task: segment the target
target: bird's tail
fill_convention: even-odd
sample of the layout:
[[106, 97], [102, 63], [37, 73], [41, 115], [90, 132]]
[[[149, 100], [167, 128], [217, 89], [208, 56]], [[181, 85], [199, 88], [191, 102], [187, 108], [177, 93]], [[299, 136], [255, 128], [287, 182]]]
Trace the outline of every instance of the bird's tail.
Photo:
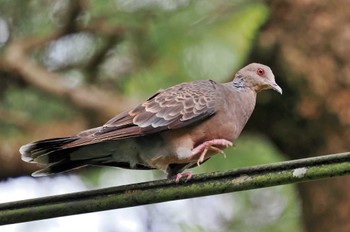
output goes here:
[[26, 162], [33, 162], [38, 163], [45, 166], [44, 168], [32, 174], [34, 176], [43, 176], [67, 171], [87, 165], [86, 160], [78, 160], [72, 161], [70, 155], [79, 147], [66, 148], [64, 146], [68, 144], [79, 139], [79, 136], [74, 136], [70, 137], [57, 138], [42, 140], [22, 146], [19, 151], [20, 151], [22, 160]]

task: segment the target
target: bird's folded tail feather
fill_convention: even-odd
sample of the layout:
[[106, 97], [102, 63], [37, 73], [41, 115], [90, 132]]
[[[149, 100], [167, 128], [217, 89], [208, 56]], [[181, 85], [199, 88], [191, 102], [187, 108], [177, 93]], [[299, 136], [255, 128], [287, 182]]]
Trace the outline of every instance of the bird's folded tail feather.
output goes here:
[[[72, 137], [68, 137], [48, 139], [39, 141], [25, 145], [20, 148], [20, 152], [22, 156], [22, 160], [43, 165], [42, 169], [38, 170], [31, 175], [37, 177], [66, 172], [88, 165], [101, 166], [110, 166], [135, 169], [153, 169], [140, 164], [136, 164], [132, 167], [129, 162], [121, 161], [119, 162], [114, 160], [111, 154], [102, 150], [91, 155], [80, 149], [86, 146], [72, 146], [72, 142], [79, 140], [82, 137], [76, 136]], [[90, 146], [95, 146], [95, 144], [91, 144]]]
[[33, 177], [37, 177], [46, 176], [54, 174], [66, 172], [70, 171], [74, 169], [80, 168], [88, 165], [85, 160], [73, 161], [66, 162], [69, 160], [63, 160], [55, 163], [51, 163], [45, 167], [33, 173], [32, 174]]
[[22, 160], [26, 162], [35, 162], [39, 163], [46, 164], [53, 162], [52, 160], [47, 160], [47, 158], [50, 154], [55, 152], [64, 150], [63, 146], [80, 138], [78, 137], [73, 136], [75, 137], [67, 137], [57, 138], [42, 140], [32, 143], [28, 144], [22, 146], [19, 151], [20, 151]]
[[32, 176], [38, 177], [58, 173], [65, 172], [77, 168], [81, 167], [86, 165], [86, 161], [82, 160], [78, 161], [70, 161], [70, 154], [78, 148], [64, 148], [64, 145], [68, 144], [80, 138], [75, 136], [73, 137], [67, 137], [57, 138], [42, 140], [22, 146], [20, 149], [21, 157], [23, 161], [37, 163], [44, 165], [44, 168], [40, 170], [33, 173]]

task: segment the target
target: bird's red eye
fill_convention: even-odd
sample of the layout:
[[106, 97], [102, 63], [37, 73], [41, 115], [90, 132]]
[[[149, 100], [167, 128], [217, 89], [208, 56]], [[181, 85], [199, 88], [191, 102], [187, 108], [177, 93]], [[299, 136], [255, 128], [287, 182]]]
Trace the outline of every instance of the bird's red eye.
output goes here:
[[259, 76], [263, 76], [265, 72], [264, 69], [260, 68], [257, 69], [257, 73]]

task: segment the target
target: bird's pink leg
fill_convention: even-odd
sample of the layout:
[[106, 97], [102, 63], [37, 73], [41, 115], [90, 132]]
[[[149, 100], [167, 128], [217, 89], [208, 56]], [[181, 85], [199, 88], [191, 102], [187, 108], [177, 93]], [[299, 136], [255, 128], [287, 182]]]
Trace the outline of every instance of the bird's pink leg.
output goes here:
[[175, 182], [178, 183], [179, 183], [179, 182], [182, 177], [186, 177], [186, 181], [190, 180], [192, 177], [192, 173], [190, 170], [189, 172], [179, 173], [175, 176]]
[[205, 142], [192, 149], [192, 155], [194, 156], [200, 154], [200, 155], [197, 161], [197, 165], [199, 166], [204, 160], [206, 153], [210, 150], [223, 154], [224, 154], [225, 158], [226, 156], [225, 152], [221, 149], [217, 147], [217, 146], [226, 148], [233, 145], [232, 142], [229, 141], [224, 139], [214, 139]]

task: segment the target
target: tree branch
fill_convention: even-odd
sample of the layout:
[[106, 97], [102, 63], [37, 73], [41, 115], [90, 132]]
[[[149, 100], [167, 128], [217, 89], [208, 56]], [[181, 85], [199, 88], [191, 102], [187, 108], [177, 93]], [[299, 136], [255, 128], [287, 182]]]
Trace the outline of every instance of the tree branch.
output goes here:
[[289, 161], [266, 165], [243, 168], [226, 172], [205, 174], [194, 176], [193, 179], [185, 183], [176, 184], [173, 180], [162, 180], [102, 189], [47, 197], [6, 203], [0, 205], [0, 225], [23, 222], [84, 213], [100, 211], [169, 201], [239, 191], [266, 187], [278, 185], [295, 183], [350, 174], [350, 152], [297, 160]]
[[0, 60], [0, 68], [13, 71], [21, 75], [24, 81], [37, 88], [56, 96], [68, 98], [72, 103], [81, 108], [93, 111], [99, 117], [100, 121], [104, 121], [121, 112], [133, 105], [129, 100], [114, 92], [102, 90], [92, 85], [87, 84], [74, 87], [70, 87], [67, 83], [62, 80], [60, 74], [51, 72], [34, 62], [30, 57], [33, 50], [72, 32], [79, 32], [88, 31], [106, 38], [106, 43], [87, 65], [87, 73], [94, 71], [89, 75], [94, 75], [96, 71], [94, 69], [103, 59], [105, 54], [113, 43], [123, 38], [125, 31], [123, 27], [119, 26], [108, 26], [103, 19], [96, 20], [95, 22], [88, 25], [80, 25], [76, 20], [80, 13], [87, 7], [87, 3], [83, 0], [77, 0], [71, 2], [70, 10], [67, 14], [63, 24], [64, 26], [48, 35], [40, 37], [27, 37], [23, 39], [10, 40]]
[[[107, 119], [132, 105], [124, 98], [114, 93], [101, 90], [91, 85], [85, 85], [74, 87], [69, 86], [61, 79], [59, 74], [53, 73], [33, 63], [26, 54], [27, 47], [32, 47], [32, 43], [28, 42], [29, 40], [24, 41], [18, 40], [20, 41], [13, 42], [9, 45], [5, 54], [4, 59], [7, 63], [8, 67], [18, 72], [22, 76], [24, 80], [36, 87], [57, 96], [69, 98], [75, 105], [85, 109], [91, 109], [99, 114], [102, 118]], [[33, 40], [35, 45], [40, 42], [34, 40]], [[56, 38], [56, 35], [52, 36]], [[41, 42], [43, 42], [39, 39], [37, 39]]]

